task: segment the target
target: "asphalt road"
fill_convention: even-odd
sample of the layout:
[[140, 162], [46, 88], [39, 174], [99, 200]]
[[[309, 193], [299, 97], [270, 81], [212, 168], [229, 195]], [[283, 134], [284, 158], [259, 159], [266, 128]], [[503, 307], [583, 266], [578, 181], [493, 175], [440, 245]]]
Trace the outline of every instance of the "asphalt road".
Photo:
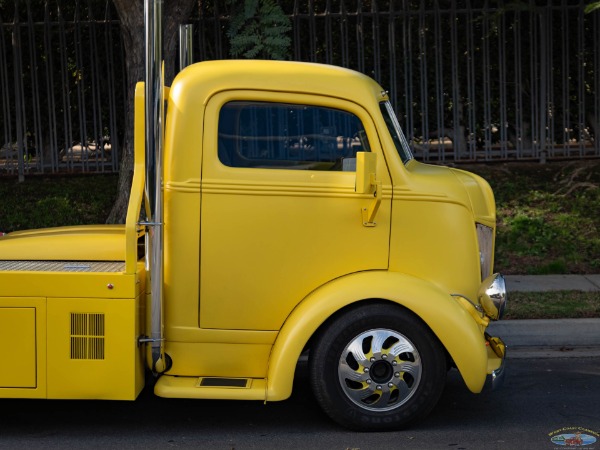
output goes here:
[[[22, 449], [136, 448], [151, 449], [188, 448], [217, 449], [401, 449], [549, 449], [562, 448], [550, 442], [550, 435], [566, 428], [579, 427], [600, 434], [600, 357], [541, 359], [508, 359], [508, 374], [503, 390], [476, 395], [471, 394], [463, 385], [456, 371], [450, 371], [445, 392], [438, 406], [426, 420], [406, 431], [382, 433], [357, 433], [342, 429], [328, 420], [315, 403], [307, 387], [305, 366], [299, 366], [296, 386], [292, 398], [286, 402], [263, 404], [259, 402], [173, 400], [155, 398], [149, 389], [145, 390], [136, 402], [0, 400], [0, 448]], [[597, 442], [581, 448], [600, 450], [600, 436]]]

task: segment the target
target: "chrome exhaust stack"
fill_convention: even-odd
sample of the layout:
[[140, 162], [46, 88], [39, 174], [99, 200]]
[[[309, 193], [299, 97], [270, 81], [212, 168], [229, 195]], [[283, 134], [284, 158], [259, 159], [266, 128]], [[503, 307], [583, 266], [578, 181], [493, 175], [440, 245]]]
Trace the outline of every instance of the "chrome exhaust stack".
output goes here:
[[179, 69], [180, 71], [189, 65], [193, 63], [193, 24], [181, 24], [179, 27]]
[[151, 315], [150, 326], [150, 337], [146, 341], [151, 344], [152, 364], [153, 371], [160, 373], [167, 369], [164, 351], [163, 326], [163, 286], [164, 270], [163, 247], [163, 195], [162, 191], [164, 107], [164, 76], [162, 68], [162, 14], [163, 0], [144, 0], [146, 57], [145, 62], [145, 137], [146, 153], [145, 204], [147, 232], [146, 237], [146, 268], [150, 274]]

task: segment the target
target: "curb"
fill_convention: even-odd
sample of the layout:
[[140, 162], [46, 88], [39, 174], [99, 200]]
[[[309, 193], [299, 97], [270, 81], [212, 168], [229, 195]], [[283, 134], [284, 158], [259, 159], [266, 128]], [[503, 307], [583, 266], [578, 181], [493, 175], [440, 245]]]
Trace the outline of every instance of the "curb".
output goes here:
[[522, 347], [600, 347], [600, 319], [596, 318], [587, 319], [559, 319], [549, 320], [545, 319], [531, 320], [509, 320], [494, 322], [489, 325], [488, 332], [493, 335], [501, 337], [510, 348]]
[[[510, 358], [594, 357], [600, 356], [600, 318], [566, 319], [506, 320], [491, 323], [488, 328], [488, 332], [493, 335], [502, 338], [509, 348], [507, 355]], [[600, 274], [588, 275], [509, 275], [505, 276], [510, 309], [510, 292], [517, 292], [581, 291], [600, 293]]]
[[591, 292], [596, 291], [600, 292], [600, 274], [594, 274], [590, 275], [505, 275], [507, 291], [509, 292], [537, 292], [560, 291], [582, 291]]

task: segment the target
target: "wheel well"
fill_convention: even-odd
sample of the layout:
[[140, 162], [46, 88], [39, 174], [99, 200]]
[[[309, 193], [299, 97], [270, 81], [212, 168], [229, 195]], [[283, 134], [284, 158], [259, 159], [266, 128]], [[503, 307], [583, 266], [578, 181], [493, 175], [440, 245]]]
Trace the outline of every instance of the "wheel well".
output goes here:
[[430, 331], [432, 336], [436, 339], [440, 346], [444, 351], [446, 358], [448, 369], [455, 366], [455, 365], [449, 353], [443, 344], [423, 319], [408, 308], [395, 302], [388, 300], [374, 298], [376, 299], [365, 299], [350, 304], [338, 310], [326, 319], [313, 334], [308, 341], [303, 349], [302, 354], [306, 354], [307, 350], [309, 352], [313, 344], [328, 326], [332, 322], [342, 315], [345, 314], [369, 304], [373, 305], [380, 304], [392, 305], [405, 313], [410, 315], [420, 322]]

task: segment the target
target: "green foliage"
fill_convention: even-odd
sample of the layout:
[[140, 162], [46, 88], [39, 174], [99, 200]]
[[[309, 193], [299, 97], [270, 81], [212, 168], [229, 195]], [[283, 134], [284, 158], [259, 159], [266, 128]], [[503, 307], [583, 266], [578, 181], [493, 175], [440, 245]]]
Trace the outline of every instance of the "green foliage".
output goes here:
[[115, 200], [117, 175], [88, 175], [59, 177], [28, 177], [25, 182], [20, 183], [13, 179], [0, 178], [0, 231], [7, 232], [28, 229], [70, 225], [104, 223]]
[[572, 163], [528, 164], [469, 167], [489, 181], [496, 195], [498, 220], [496, 244], [495, 269], [504, 273], [535, 274], [562, 273], [596, 273], [600, 268], [600, 175], [600, 162], [581, 161]]
[[280, 6], [272, 0], [246, 0], [236, 6], [234, 1], [230, 1], [235, 7], [227, 34], [230, 40], [230, 54], [234, 57], [240, 57], [251, 59], [259, 58], [264, 59], [288, 59], [291, 40], [287, 34], [291, 29], [290, 19], [284, 13]]
[[600, 9], [600, 2], [596, 1], [586, 5], [584, 12], [587, 14], [592, 12], [598, 9]]
[[[524, 163], [460, 166], [481, 175], [489, 181], [496, 195], [498, 215], [498, 231], [496, 241], [495, 269], [506, 274], [587, 273], [600, 273], [600, 160], [550, 164]], [[13, 179], [0, 178], [0, 231], [6, 232], [32, 228], [104, 222], [116, 197], [117, 175], [88, 175], [60, 177], [28, 177], [23, 184]]]
[[510, 293], [510, 304], [506, 311], [505, 319], [545, 319], [568, 318], [587, 318], [600, 317], [600, 295], [596, 292], [568, 291], [557, 291], [553, 292], [534, 292], [530, 293], [520, 292], [514, 292]]

